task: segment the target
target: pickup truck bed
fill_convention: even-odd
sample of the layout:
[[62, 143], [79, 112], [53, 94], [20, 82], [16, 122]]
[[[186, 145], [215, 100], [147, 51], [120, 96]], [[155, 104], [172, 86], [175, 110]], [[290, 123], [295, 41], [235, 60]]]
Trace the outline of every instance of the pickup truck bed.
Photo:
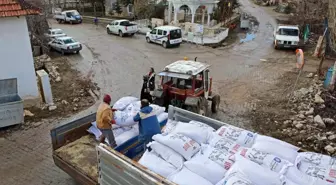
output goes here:
[[[81, 185], [98, 185], [98, 163], [97, 156], [99, 153], [96, 148], [99, 144], [92, 135], [87, 132], [88, 128], [91, 126], [91, 122], [95, 121], [96, 118], [95, 113], [85, 117], [63, 124], [51, 130], [51, 135], [53, 147], [53, 158], [56, 165], [76, 180]], [[143, 143], [138, 143], [138, 138], [137, 136], [116, 147], [113, 151], [112, 148], [105, 146], [104, 150], [110, 150], [124, 156], [130, 160], [135, 162], [139, 160], [143, 153]], [[162, 127], [166, 124], [167, 120], [160, 123]]]
[[58, 157], [67, 162], [73, 166], [80, 171], [81, 171], [86, 174], [91, 178], [94, 179], [98, 179], [98, 172], [97, 163], [96, 148], [95, 148], [99, 143], [95, 140], [94, 136], [88, 135], [86, 135], [77, 140], [66, 145], [56, 150], [55, 153]]

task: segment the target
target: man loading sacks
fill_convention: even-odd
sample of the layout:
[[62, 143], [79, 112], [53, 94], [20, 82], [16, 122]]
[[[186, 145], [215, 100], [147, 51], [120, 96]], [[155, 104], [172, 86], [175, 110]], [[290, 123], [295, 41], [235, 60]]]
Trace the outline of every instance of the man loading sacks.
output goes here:
[[114, 135], [112, 129], [112, 124], [115, 124], [115, 122], [113, 114], [114, 109], [111, 109], [110, 105], [111, 101], [111, 97], [109, 95], [105, 95], [103, 101], [99, 106], [96, 115], [96, 120], [98, 129], [102, 132], [102, 134], [100, 138], [100, 142], [102, 143], [106, 140], [104, 139], [107, 138], [110, 146], [113, 148], [117, 146], [116, 144]]
[[156, 115], [151, 106], [149, 106], [149, 102], [147, 99], [143, 99], [142, 101], [141, 99], [141, 109], [139, 113], [133, 118], [134, 122], [139, 122], [139, 138], [140, 142], [144, 142], [145, 146], [145, 148], [147, 144], [152, 141], [152, 136], [161, 133], [161, 129]]

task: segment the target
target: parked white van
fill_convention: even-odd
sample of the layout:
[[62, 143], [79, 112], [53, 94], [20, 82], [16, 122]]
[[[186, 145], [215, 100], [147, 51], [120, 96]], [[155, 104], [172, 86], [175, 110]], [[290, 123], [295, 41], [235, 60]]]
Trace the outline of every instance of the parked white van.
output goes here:
[[155, 28], [151, 31], [146, 33], [146, 41], [149, 43], [155, 43], [160, 44], [165, 48], [169, 47], [170, 46], [179, 46], [182, 42], [182, 32], [181, 28], [172, 26], [161, 26]]

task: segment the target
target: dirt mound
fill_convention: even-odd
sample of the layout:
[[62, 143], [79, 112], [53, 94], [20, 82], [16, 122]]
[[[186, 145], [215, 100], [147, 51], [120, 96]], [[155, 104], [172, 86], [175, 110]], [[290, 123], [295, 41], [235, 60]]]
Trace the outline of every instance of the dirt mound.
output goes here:
[[54, 110], [49, 110], [47, 105], [43, 105], [40, 107], [34, 107], [28, 109], [35, 115], [31, 117], [25, 117], [25, 122], [36, 122], [41, 120], [45, 118], [60, 117], [64, 117], [75, 113], [85, 109], [90, 106], [94, 104], [95, 100], [90, 93], [96, 89], [95, 85], [88, 79], [81, 76], [81, 74], [76, 70], [72, 68], [70, 63], [64, 56], [59, 58], [50, 60], [48, 62], [44, 63], [42, 69], [46, 70], [49, 74], [51, 81], [50, 80], [54, 102], [57, 108]]
[[319, 152], [330, 154], [334, 154], [336, 151], [336, 129], [335, 124], [336, 114], [336, 92], [330, 93], [323, 89], [322, 82], [316, 78], [313, 78], [311, 74], [307, 78], [304, 73], [299, 80], [297, 90], [291, 93], [298, 73], [296, 72], [288, 72], [275, 86], [274, 90], [268, 92], [260, 97], [263, 101], [258, 102], [256, 111], [251, 111], [248, 115], [252, 121], [253, 126], [256, 131], [263, 134], [278, 138], [298, 146], [304, 149]]

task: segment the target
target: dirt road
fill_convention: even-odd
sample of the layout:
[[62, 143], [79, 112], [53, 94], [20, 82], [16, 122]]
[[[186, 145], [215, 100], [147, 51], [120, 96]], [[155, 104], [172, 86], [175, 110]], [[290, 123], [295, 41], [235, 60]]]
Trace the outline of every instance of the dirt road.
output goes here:
[[[221, 120], [246, 127], [249, 125], [243, 125], [236, 113], [253, 107], [253, 103], [249, 103], [249, 89], [262, 89], [260, 86], [272, 84], [264, 79], [272, 79], [277, 77], [270, 71], [266, 73], [260, 67], [260, 59], [268, 57], [287, 56], [286, 52], [273, 52], [271, 45], [273, 28], [275, 21], [259, 8], [247, 1], [242, 1], [243, 8], [258, 19], [260, 25], [256, 29], [256, 39], [242, 44], [236, 44], [228, 48], [213, 49], [206, 47], [184, 44], [179, 48], [165, 49], [160, 46], [146, 43], [144, 36], [138, 35], [132, 38], [122, 38], [112, 35], [108, 35], [103, 27], [97, 29], [91, 24], [69, 25], [52, 23], [53, 27], [62, 29], [69, 35], [83, 43], [84, 48], [80, 55], [72, 55], [68, 57], [75, 68], [81, 71], [83, 75], [91, 77], [101, 89], [101, 93], [108, 93], [112, 95], [112, 99], [115, 100], [125, 95], [139, 96], [143, 73], [147, 73], [149, 67], [153, 67], [158, 71], [171, 62], [181, 59], [186, 56], [192, 59], [197, 56], [199, 61], [205, 61], [212, 65], [211, 72], [214, 82], [215, 91], [221, 94], [223, 112], [218, 115]], [[49, 131], [52, 127], [58, 124], [60, 120], [47, 120], [35, 128], [17, 131], [5, 138], [0, 138], [0, 178], [3, 185], [40, 184], [57, 185], [55, 184], [70, 185], [75, 184], [71, 178], [55, 166], [52, 161]], [[80, 116], [95, 110], [95, 106], [76, 116]]]

